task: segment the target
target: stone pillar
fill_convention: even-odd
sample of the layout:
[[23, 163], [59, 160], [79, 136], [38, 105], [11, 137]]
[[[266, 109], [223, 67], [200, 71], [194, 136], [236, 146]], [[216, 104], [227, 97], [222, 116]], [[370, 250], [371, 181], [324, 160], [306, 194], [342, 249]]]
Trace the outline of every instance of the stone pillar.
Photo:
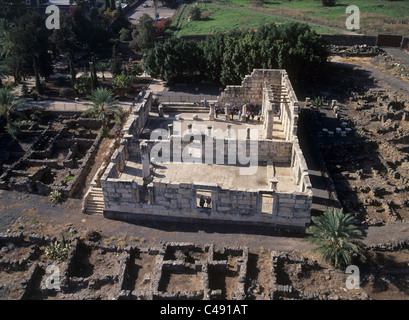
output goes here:
[[225, 107], [225, 120], [228, 121], [230, 120], [230, 114], [231, 108], [230, 104], [226, 104]]
[[212, 121], [214, 120], [215, 112], [215, 107], [213, 103], [212, 105], [210, 105], [209, 115], [208, 120]]
[[142, 141], [140, 144], [141, 155], [142, 167], [142, 176], [144, 180], [147, 180], [150, 176], [150, 165], [149, 150], [148, 145], [146, 141]]
[[173, 136], [173, 124], [168, 124], [168, 137], [171, 138], [169, 137]]
[[213, 126], [209, 125], [207, 127], [207, 135], [210, 136], [211, 136], [212, 132], [212, 127]]
[[266, 118], [266, 124], [265, 135], [265, 139], [272, 139], [273, 135], [273, 121], [274, 113], [272, 109], [270, 108], [269, 108], [266, 113], [267, 117]]
[[163, 104], [160, 104], [158, 108], [158, 116], [160, 117], [164, 117], [163, 106]]
[[245, 105], [247, 104], [243, 105], [242, 116], [241, 121], [244, 122], [245, 122], [246, 117], [245, 117], [247, 113], [247, 105]]
[[231, 138], [231, 124], [227, 124], [227, 138]]

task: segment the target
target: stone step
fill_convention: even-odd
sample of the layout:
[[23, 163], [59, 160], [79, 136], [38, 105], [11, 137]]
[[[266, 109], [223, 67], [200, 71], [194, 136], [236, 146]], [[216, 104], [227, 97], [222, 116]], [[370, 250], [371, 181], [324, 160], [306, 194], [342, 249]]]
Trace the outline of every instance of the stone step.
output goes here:
[[89, 193], [89, 196], [86, 205], [86, 210], [85, 208], [86, 213], [96, 215], [102, 215], [103, 213], [104, 208], [105, 208], [103, 195], [102, 188], [92, 187]]
[[92, 204], [100, 205], [104, 206], [104, 201], [92, 200], [92, 199], [87, 202], [87, 206], [91, 205]]

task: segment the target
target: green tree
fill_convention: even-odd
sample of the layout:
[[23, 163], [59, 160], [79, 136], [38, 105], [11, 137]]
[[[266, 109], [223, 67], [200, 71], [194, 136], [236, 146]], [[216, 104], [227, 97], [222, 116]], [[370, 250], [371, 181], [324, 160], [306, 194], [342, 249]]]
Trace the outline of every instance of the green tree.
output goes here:
[[6, 88], [0, 88], [0, 115], [4, 116], [6, 118], [7, 124], [11, 125], [12, 123], [12, 116], [16, 114], [18, 114], [18, 109], [23, 107], [24, 106], [23, 102], [19, 99], [18, 99], [17, 95], [10, 90]]
[[147, 54], [143, 61], [143, 66], [146, 72], [153, 77], [158, 77], [170, 83], [183, 80], [192, 76], [200, 71], [202, 67], [202, 53], [201, 49], [195, 41], [187, 41], [180, 38], [172, 38], [167, 40], [163, 43], [156, 43], [154, 47]]
[[191, 20], [196, 21], [200, 20], [201, 18], [202, 12], [200, 8], [196, 5], [192, 7], [189, 13], [190, 15]]
[[92, 91], [98, 87], [98, 80], [96, 70], [96, 68], [95, 59], [93, 55], [92, 60], [90, 63], [90, 68], [91, 86]]
[[363, 246], [361, 242], [356, 239], [362, 238], [362, 233], [354, 223], [354, 217], [349, 214], [344, 214], [342, 210], [333, 210], [327, 210], [320, 216], [312, 217], [313, 225], [307, 228], [306, 232], [312, 236], [309, 239], [312, 243], [318, 246], [316, 250], [320, 253], [325, 260], [330, 262], [335, 268], [344, 268], [352, 263], [353, 257], [355, 255], [365, 260], [365, 256], [363, 252]]
[[36, 80], [36, 88], [39, 93], [42, 89], [39, 80], [40, 76], [46, 77], [52, 74], [51, 60], [48, 51], [50, 47], [48, 39], [50, 31], [46, 29], [43, 18], [39, 15], [29, 10], [26, 14], [14, 21], [15, 27], [8, 30], [10, 40], [12, 45], [9, 49], [8, 57], [6, 60], [6, 64], [15, 78], [15, 82], [21, 82], [21, 77], [28, 76], [35, 76]]
[[156, 39], [156, 29], [154, 25], [154, 19], [152, 18], [147, 14], [143, 14], [139, 20], [137, 27], [138, 35], [136, 40], [138, 45], [141, 50], [145, 51], [153, 47]]
[[208, 36], [205, 40], [200, 42], [199, 45], [203, 53], [203, 59], [204, 73], [209, 79], [215, 83], [220, 83], [220, 79], [223, 66], [223, 57], [225, 49], [225, 35], [219, 32], [214, 35]]
[[119, 105], [112, 92], [104, 88], [96, 88], [88, 97], [91, 102], [86, 104], [91, 107], [84, 112], [84, 116], [90, 116], [102, 120], [102, 131], [104, 132], [107, 130], [110, 119], [115, 117], [115, 115], [121, 113], [122, 109]]
[[122, 72], [122, 62], [117, 53], [117, 45], [115, 44], [112, 49], [112, 58], [110, 67], [111, 69], [112, 76], [114, 77], [121, 74]]

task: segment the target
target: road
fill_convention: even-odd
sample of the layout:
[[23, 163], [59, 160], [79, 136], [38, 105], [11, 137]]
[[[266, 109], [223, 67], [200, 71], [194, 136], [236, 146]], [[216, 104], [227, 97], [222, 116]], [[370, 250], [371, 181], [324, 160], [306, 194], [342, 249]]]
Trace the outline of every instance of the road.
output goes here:
[[[155, 11], [152, 0], [146, 0], [137, 7], [132, 10], [126, 15], [128, 19], [131, 23], [136, 24], [142, 15], [146, 13], [150, 16], [155, 19]], [[175, 13], [177, 9], [174, 9], [163, 6], [158, 6], [157, 10], [160, 18], [165, 17], [172, 17], [174, 13]], [[146, 6], [147, 5], [149, 7], [144, 7], [144, 5]]]

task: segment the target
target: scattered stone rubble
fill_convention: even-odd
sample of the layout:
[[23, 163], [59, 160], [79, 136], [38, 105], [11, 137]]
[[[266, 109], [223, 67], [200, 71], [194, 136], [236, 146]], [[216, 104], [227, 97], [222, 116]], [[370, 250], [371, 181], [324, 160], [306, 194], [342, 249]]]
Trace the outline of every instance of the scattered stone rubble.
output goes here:
[[344, 57], [353, 57], [357, 56], [362, 57], [369, 57], [376, 56], [379, 54], [383, 52], [384, 51], [377, 46], [369, 46], [371, 45], [361, 44], [363, 45], [344, 46], [330, 45], [329, 48], [331, 54], [336, 55], [340, 55]]

